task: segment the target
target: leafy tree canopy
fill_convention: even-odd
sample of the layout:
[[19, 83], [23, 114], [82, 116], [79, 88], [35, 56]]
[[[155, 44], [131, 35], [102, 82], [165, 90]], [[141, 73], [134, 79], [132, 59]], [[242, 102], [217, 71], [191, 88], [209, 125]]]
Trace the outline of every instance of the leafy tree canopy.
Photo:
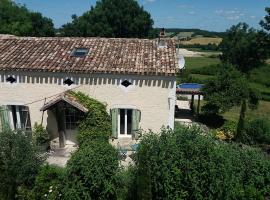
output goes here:
[[40, 13], [36, 12], [32, 12], [28, 10], [25, 6], [21, 6], [10, 0], [0, 0], [0, 34], [11, 34], [19, 36], [54, 36], [54, 27], [51, 19], [42, 16]]
[[243, 99], [247, 99], [249, 95], [248, 90], [249, 92], [247, 80], [243, 77], [241, 73], [231, 66], [223, 66], [218, 74], [215, 78], [209, 80], [206, 84], [203, 89], [205, 100], [212, 105], [216, 105], [216, 106], [220, 112], [224, 112], [237, 105], [240, 105]]
[[221, 60], [225, 63], [229, 63], [235, 66], [239, 70], [244, 73], [248, 73], [252, 69], [258, 67], [268, 58], [268, 54], [267, 50], [268, 46], [267, 40], [267, 36], [264, 32], [260, 31], [256, 31], [255, 29], [250, 28], [246, 23], [240, 23], [231, 27], [227, 32], [227, 34], [220, 45], [220, 50], [222, 51]]
[[73, 21], [64, 25], [60, 30], [61, 36], [80, 36], [85, 37], [89, 36], [112, 37], [123, 37], [127, 38], [134, 37], [142, 38], [149, 37], [154, 31], [152, 27], [153, 23], [150, 14], [143, 9], [143, 7], [140, 7], [137, 1], [133, 0], [98, 0], [95, 7], [91, 7], [90, 11], [88, 11], [78, 18], [75, 14], [72, 17]]
[[237, 144], [232, 143], [230, 144], [217, 141], [204, 132], [195, 127], [176, 126], [174, 131], [162, 131], [161, 134], [146, 134], [141, 141], [137, 156], [138, 160], [136, 164], [138, 170], [137, 175], [137, 185], [135, 185], [137, 190], [138, 199], [162, 199], [166, 200], [181, 199], [193, 200], [194, 199], [221, 199], [264, 199], [269, 196], [270, 186], [269, 177], [270, 179], [270, 160], [260, 150], [247, 147], [242, 148]]
[[18, 186], [28, 186], [32, 184], [34, 180], [40, 166], [44, 160], [44, 156], [41, 155], [32, 141], [31, 137], [20, 131], [15, 132], [10, 130], [4, 130], [0, 135], [0, 180], [1, 178], [0, 187], [0, 199], [14, 199]]
[[265, 30], [270, 31], [270, 7], [266, 7], [268, 8], [265, 8], [265, 10], [267, 13], [267, 14], [264, 19], [264, 20], [261, 21], [260, 24]]

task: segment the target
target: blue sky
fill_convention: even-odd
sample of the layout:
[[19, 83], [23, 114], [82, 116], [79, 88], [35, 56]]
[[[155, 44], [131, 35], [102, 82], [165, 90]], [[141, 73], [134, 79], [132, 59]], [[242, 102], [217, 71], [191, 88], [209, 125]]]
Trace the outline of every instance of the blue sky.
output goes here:
[[[155, 22], [154, 27], [177, 28], [197, 28], [216, 31], [224, 31], [230, 27], [230, 26], [239, 22], [246, 22], [252, 26], [258, 28], [258, 22], [262, 19], [265, 14], [264, 9], [266, 6], [270, 6], [270, 0], [138, 0], [139, 4], [143, 6], [148, 12], [150, 12]], [[89, 10], [90, 6], [95, 5], [96, 0], [15, 0], [15, 2], [26, 5], [31, 10], [40, 12], [45, 16], [52, 18], [56, 27], [59, 27], [65, 23], [71, 21], [71, 15], [74, 14], [80, 15], [85, 11]]]

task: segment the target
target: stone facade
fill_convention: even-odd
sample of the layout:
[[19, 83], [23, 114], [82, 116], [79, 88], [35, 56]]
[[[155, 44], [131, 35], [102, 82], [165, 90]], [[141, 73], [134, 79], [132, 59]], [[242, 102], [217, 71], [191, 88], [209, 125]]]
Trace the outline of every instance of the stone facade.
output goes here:
[[[42, 112], [39, 110], [44, 104], [59, 94], [63, 92], [71, 89], [75, 91], [80, 91], [98, 100], [107, 104], [108, 113], [113, 108], [126, 108], [139, 109], [141, 112], [140, 128], [147, 132], [150, 129], [155, 132], [160, 130], [162, 126], [173, 128], [174, 124], [175, 95], [176, 85], [176, 80], [175, 76], [161, 76], [106, 74], [75, 74], [44, 72], [26, 72], [0, 71], [0, 105], [25, 105], [29, 107], [31, 122], [32, 127], [35, 122], [42, 123], [47, 128], [51, 135], [57, 136], [57, 124], [54, 116], [50, 111]], [[74, 85], [68, 86], [63, 84], [64, 80], [68, 78], [74, 81]], [[14, 77], [17, 81], [13, 83], [6, 82], [6, 78], [10, 76]], [[124, 80], [128, 80], [132, 85], [125, 87], [121, 84]], [[72, 131], [68, 133], [70, 140], [74, 140], [74, 134]]]

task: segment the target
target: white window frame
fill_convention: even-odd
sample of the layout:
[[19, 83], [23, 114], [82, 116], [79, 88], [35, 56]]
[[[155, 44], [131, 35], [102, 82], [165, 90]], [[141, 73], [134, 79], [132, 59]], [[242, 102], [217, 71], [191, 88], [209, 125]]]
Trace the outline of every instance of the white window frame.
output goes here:
[[124, 134], [120, 134], [121, 132], [121, 119], [120, 114], [121, 116], [121, 111], [119, 111], [118, 116], [118, 137], [121, 138], [132, 138], [132, 131], [131, 134], [127, 134], [127, 110], [132, 110], [133, 112], [133, 109], [131, 108], [120, 108], [120, 110], [125, 110], [125, 127], [124, 125], [125, 129], [125, 133]]
[[[20, 126], [22, 125], [21, 120], [21, 115], [22, 113], [20, 111], [20, 107], [24, 105], [9, 104], [7, 105], [10, 109], [12, 106], [15, 106], [15, 111], [17, 122], [17, 124], [14, 124], [13, 117], [13, 113], [11, 109], [9, 111], [8, 113], [9, 117], [10, 127], [12, 130], [24, 128], [27, 128], [25, 127]], [[31, 124], [31, 120], [29, 117], [30, 123], [30, 129], [32, 129]], [[28, 112], [30, 112], [29, 110], [29, 106], [28, 108]], [[29, 115], [30, 118], [30, 113], [28, 113]]]

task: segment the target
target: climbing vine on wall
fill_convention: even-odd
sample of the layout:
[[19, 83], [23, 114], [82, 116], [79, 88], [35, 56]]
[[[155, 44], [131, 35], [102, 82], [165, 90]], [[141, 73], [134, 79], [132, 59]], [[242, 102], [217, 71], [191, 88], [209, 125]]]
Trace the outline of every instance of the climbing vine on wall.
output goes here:
[[86, 95], [81, 92], [76, 92], [70, 91], [69, 94], [76, 98], [76, 100], [88, 109], [88, 113], [87, 113], [85, 118], [79, 123], [79, 129], [77, 139], [80, 146], [87, 142], [88, 141], [98, 139], [105, 140], [109, 141], [108, 140], [111, 135], [111, 121], [110, 116], [107, 111], [106, 109], [106, 105]]

